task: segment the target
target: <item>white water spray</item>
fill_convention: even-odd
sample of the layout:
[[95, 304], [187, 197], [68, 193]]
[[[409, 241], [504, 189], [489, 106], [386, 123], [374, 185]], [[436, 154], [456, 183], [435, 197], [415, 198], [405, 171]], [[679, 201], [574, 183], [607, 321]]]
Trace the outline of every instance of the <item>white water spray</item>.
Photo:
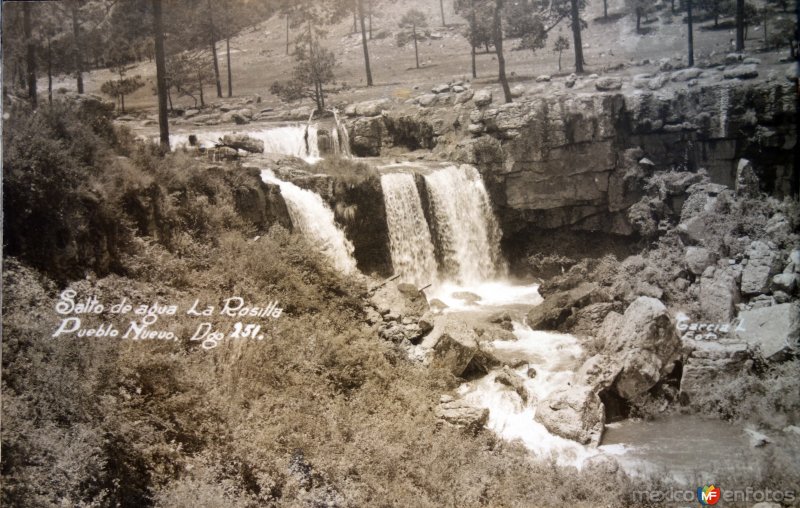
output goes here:
[[395, 274], [400, 276], [400, 281], [414, 284], [419, 287], [437, 282], [437, 265], [428, 225], [425, 219], [421, 201], [413, 175], [401, 173], [382, 175], [381, 182], [384, 198], [390, 242], [391, 256]]
[[262, 180], [266, 183], [278, 185], [287, 206], [293, 227], [303, 235], [310, 244], [314, 246], [328, 258], [339, 271], [346, 273], [356, 272], [356, 262], [353, 257], [354, 247], [334, 221], [334, 213], [324, 202], [318, 194], [301, 188], [292, 183], [278, 179], [271, 170], [263, 170], [261, 174]]

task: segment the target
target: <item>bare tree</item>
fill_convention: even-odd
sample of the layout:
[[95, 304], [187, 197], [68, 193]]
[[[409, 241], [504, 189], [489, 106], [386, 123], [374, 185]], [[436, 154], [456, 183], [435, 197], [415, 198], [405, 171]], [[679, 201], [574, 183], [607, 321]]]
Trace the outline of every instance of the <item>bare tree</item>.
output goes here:
[[158, 111], [160, 135], [160, 144], [165, 151], [169, 151], [170, 147], [169, 130], [167, 112], [167, 99], [166, 70], [164, 44], [164, 37], [162, 19], [162, 7], [161, 0], [152, 0], [153, 18], [153, 33], [155, 41], [156, 76], [158, 96]]
[[494, 42], [498, 63], [498, 72], [499, 80], [502, 86], [506, 103], [512, 103], [512, 97], [505, 70], [505, 60], [503, 52], [503, 34], [501, 14], [504, 7], [504, 0], [495, 0], [495, 7], [493, 19], [493, 26]]
[[367, 79], [367, 86], [373, 86], [373, 80], [370, 66], [369, 51], [365, 26], [365, 19], [364, 0], [357, 0], [358, 16], [360, 21], [362, 45], [363, 49]]

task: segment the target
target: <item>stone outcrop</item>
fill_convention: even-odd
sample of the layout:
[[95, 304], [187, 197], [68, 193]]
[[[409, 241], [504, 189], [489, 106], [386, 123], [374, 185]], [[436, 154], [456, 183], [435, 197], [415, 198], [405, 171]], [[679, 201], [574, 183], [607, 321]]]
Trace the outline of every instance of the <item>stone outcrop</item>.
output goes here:
[[636, 299], [625, 311], [624, 316], [613, 312], [609, 313], [598, 335], [598, 340], [604, 345], [603, 352], [619, 370], [614, 381], [614, 389], [618, 395], [625, 399], [631, 399], [648, 391], [665, 375], [671, 372], [675, 362], [680, 356], [681, 344], [666, 308], [662, 302], [650, 297], [643, 296]]
[[572, 289], [555, 293], [547, 296], [543, 302], [529, 311], [527, 318], [528, 325], [535, 330], [558, 330], [573, 313], [573, 309], [577, 310], [590, 304], [608, 300], [609, 296], [602, 292], [598, 285], [593, 283], [584, 283]]
[[483, 427], [487, 423], [489, 416], [489, 410], [484, 408], [477, 408], [466, 403], [460, 400], [452, 400], [448, 398], [439, 404], [434, 411], [436, 417], [450, 424], [476, 430]]
[[800, 347], [800, 304], [794, 303], [786, 303], [744, 311], [739, 314], [740, 323], [736, 332], [736, 337], [758, 351], [765, 359], [781, 359], [786, 353], [797, 352]]
[[[746, 82], [733, 81], [723, 84], [651, 90], [647, 87], [634, 95], [624, 89], [602, 93], [575, 92], [531, 94], [510, 104], [494, 105], [479, 91], [473, 99], [476, 109], [462, 114], [459, 122], [467, 132], [454, 155], [464, 162], [475, 164], [484, 176], [506, 231], [515, 231], [530, 225], [541, 230], [564, 228], [630, 235], [636, 231], [627, 212], [636, 201], [630, 190], [642, 190], [641, 179], [654, 171], [681, 167], [690, 175], [704, 167], [712, 182], [733, 188], [740, 158], [746, 156], [760, 161], [753, 169], [761, 190], [781, 196], [789, 194], [796, 135], [793, 119], [795, 114], [792, 86], [788, 81]], [[699, 69], [685, 69], [671, 75], [676, 80], [694, 79]], [[632, 147], [641, 151], [636, 164], [622, 155]], [[617, 84], [600, 77], [594, 85], [613, 89]], [[684, 190], [669, 189], [670, 201], [678, 202]]]
[[536, 409], [535, 420], [543, 425], [553, 434], [585, 444], [597, 445], [601, 439], [605, 421], [604, 408], [600, 399], [593, 389], [587, 386], [577, 386], [555, 391], [539, 402]]
[[760, 241], [752, 242], [746, 253], [748, 262], [744, 269], [742, 274], [741, 289], [744, 294], [755, 294], [762, 293], [768, 290], [773, 275], [779, 271], [780, 267], [780, 260], [775, 250], [764, 242]]

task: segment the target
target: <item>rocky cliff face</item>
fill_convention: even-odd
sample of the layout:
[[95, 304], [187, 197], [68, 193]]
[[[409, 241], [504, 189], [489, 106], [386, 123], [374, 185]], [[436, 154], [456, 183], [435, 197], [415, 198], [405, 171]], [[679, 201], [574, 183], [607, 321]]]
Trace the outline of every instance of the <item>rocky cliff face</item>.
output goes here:
[[349, 120], [354, 152], [359, 155], [390, 155], [400, 151], [432, 148], [436, 157], [477, 165], [485, 178], [507, 236], [523, 229], [584, 231], [630, 235], [637, 233], [629, 216], [630, 207], [641, 197], [645, 179], [657, 171], [670, 170], [697, 172], [704, 169], [713, 182], [732, 187], [739, 158], [751, 159], [763, 190], [778, 197], [790, 194], [796, 135], [796, 115], [792, 81], [775, 75], [764, 81], [727, 80], [715, 69], [686, 69], [641, 80], [621, 81], [614, 87], [599, 86], [604, 78], [549, 83], [536, 85], [536, 90], [519, 91], [514, 103], [502, 104], [485, 89], [462, 101], [441, 93], [433, 103], [418, 97], [414, 105], [391, 109], [385, 102], [352, 109], [351, 114], [365, 113]]
[[733, 187], [738, 159], [746, 156], [754, 160], [763, 191], [779, 196], [790, 194], [791, 176], [796, 139], [794, 98], [789, 81], [770, 81], [751, 85], [724, 83], [701, 87], [679, 89], [663, 93], [649, 91], [558, 95], [538, 97], [496, 107], [489, 105], [469, 111], [469, 130], [474, 136], [461, 142], [463, 161], [477, 164], [488, 181], [507, 231], [521, 228], [528, 224], [544, 229], [566, 228], [629, 235], [634, 232], [628, 214], [629, 209], [639, 198], [645, 178], [657, 170], [706, 171], [713, 182]]

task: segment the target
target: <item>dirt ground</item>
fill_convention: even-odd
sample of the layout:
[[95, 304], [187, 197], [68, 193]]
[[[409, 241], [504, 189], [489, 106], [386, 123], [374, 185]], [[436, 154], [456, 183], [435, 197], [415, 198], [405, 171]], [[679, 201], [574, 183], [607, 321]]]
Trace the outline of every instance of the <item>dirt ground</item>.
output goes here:
[[[446, 27], [442, 26], [438, 2], [430, 0], [402, 0], [379, 6], [373, 20], [373, 33], [387, 32], [388, 37], [371, 40], [369, 44], [374, 86], [367, 88], [360, 33], [352, 34], [352, 16], [330, 29], [327, 43], [337, 56], [336, 78], [339, 83], [347, 83], [351, 88], [330, 98], [333, 103], [346, 103], [383, 97], [401, 99], [424, 92], [433, 85], [455, 79], [471, 79], [470, 50], [467, 40], [462, 34], [466, 21], [454, 13], [452, 2], [445, 2]], [[686, 28], [683, 11], [672, 16], [667, 7], [641, 23], [645, 35], [637, 34], [635, 17], [627, 12], [624, 0], [609, 0], [609, 19], [603, 20], [603, 4], [601, 0], [590, 0], [582, 18], [589, 23], [583, 33], [586, 73], [601, 73], [615, 65], [648, 59], [655, 63], [664, 58], [682, 58], [686, 52]], [[285, 26], [282, 19], [274, 18], [248, 29], [231, 41], [234, 90], [234, 97], [261, 95], [264, 107], [280, 106], [280, 100], [268, 91], [272, 82], [289, 76], [295, 61], [285, 54]], [[558, 54], [552, 50], [554, 41], [560, 33], [572, 40], [568, 23], [563, 23], [551, 33], [547, 47], [533, 54], [529, 51], [514, 51], [515, 41], [506, 43], [507, 71], [511, 81], [529, 81], [540, 75], [570, 74], [574, 65], [574, 56], [571, 48], [562, 54], [562, 72], [558, 72]], [[398, 48], [394, 38], [400, 16], [410, 8], [420, 9], [428, 15], [429, 30], [442, 39], [423, 41], [419, 47], [421, 69], [415, 69], [413, 46]], [[714, 21], [695, 22], [695, 58], [698, 63], [712, 55], [732, 52], [733, 29], [710, 30]], [[141, 75], [149, 84], [125, 99], [128, 110], [155, 108], [154, 82], [155, 64], [145, 62], [130, 71], [130, 75]], [[760, 27], [750, 27], [746, 44], [747, 53], [758, 55], [764, 65], [775, 63], [789, 51], [763, 53], [763, 33]], [[496, 83], [497, 63], [494, 53], [477, 55], [478, 79], [472, 81], [477, 85]], [[99, 94], [100, 84], [113, 77], [107, 69], [88, 73], [85, 79], [87, 92]], [[631, 67], [615, 72], [619, 74], [635, 74], [656, 70], [656, 65]], [[74, 79], [61, 77], [54, 85], [74, 90]], [[221, 72], [225, 89], [224, 43], [220, 43]], [[793, 4], [786, 14], [774, 11], [773, 21], [782, 16], [793, 16]], [[215, 101], [213, 87], [209, 85], [204, 93], [208, 100]], [[175, 101], [176, 105], [190, 106], [194, 101], [185, 98]], [[755, 0], [759, 5], [765, 0]]]

